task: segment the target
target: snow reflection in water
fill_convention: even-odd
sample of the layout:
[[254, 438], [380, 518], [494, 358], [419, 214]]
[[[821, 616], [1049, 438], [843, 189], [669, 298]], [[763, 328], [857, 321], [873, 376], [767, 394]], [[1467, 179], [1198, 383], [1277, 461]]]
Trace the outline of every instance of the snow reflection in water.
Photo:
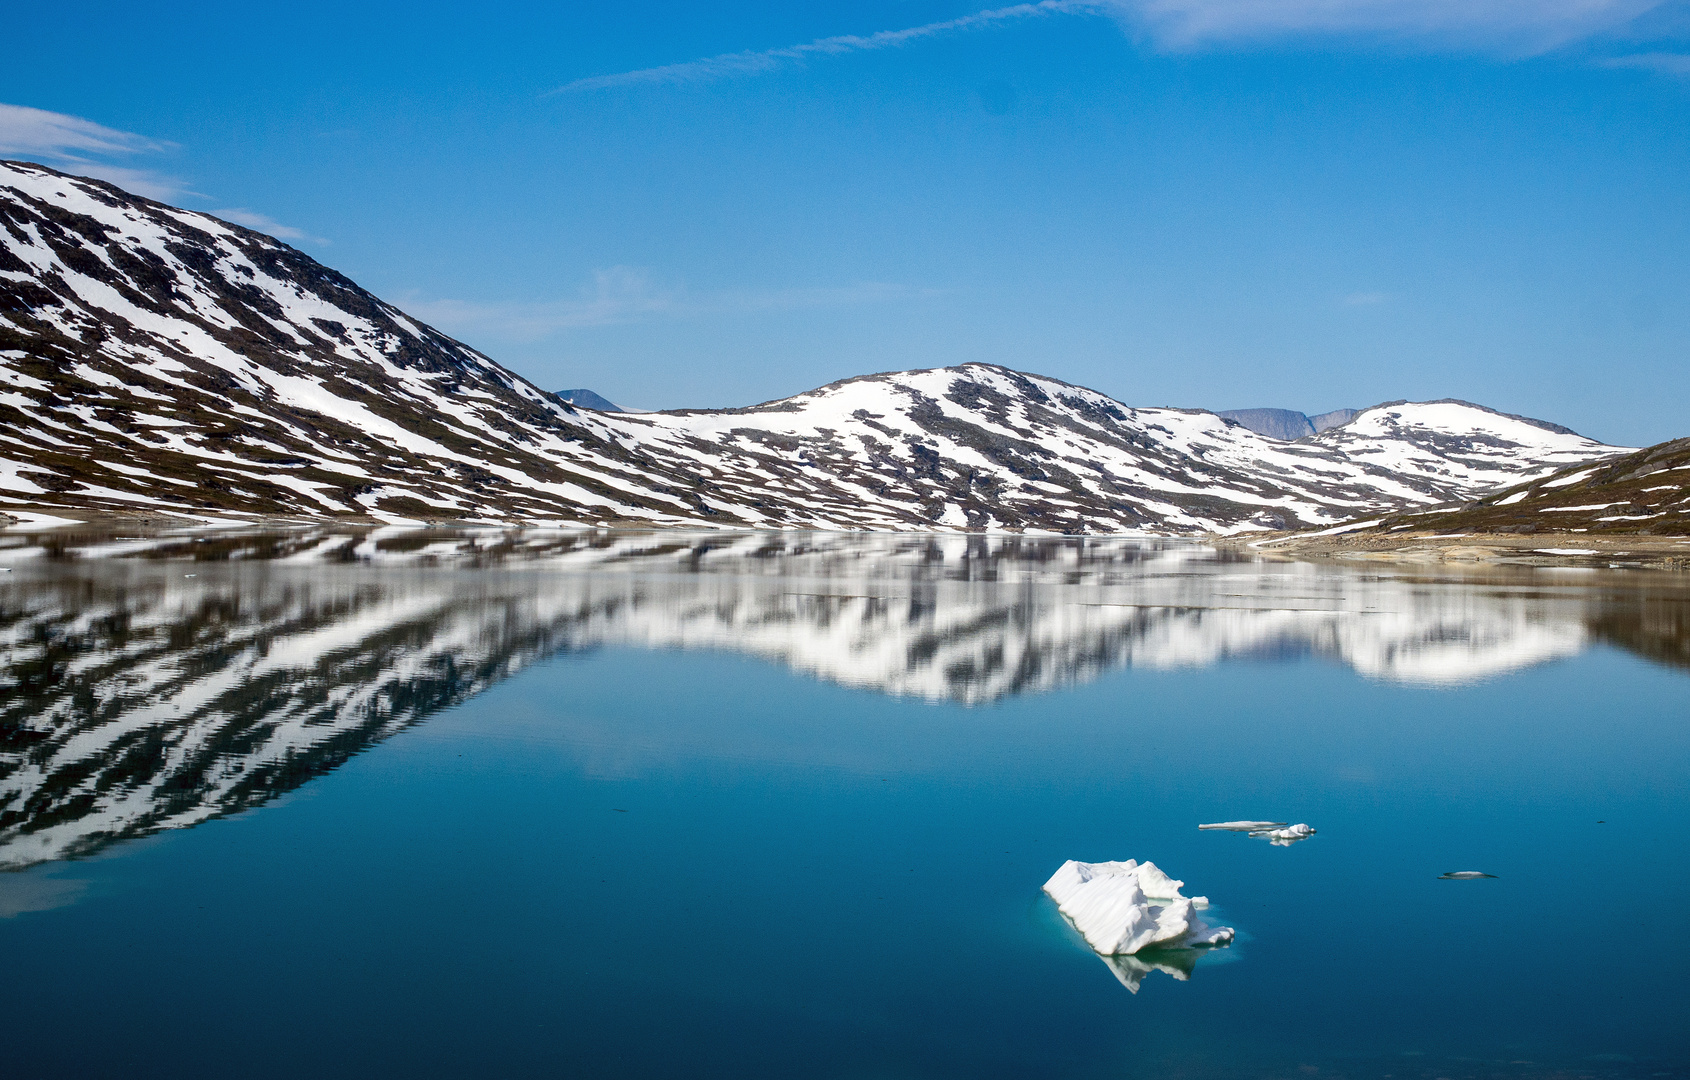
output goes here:
[[1454, 685], [1571, 655], [1602, 639], [1672, 663], [1686, 657], [1685, 589], [1672, 574], [1589, 574], [1575, 583], [1526, 568], [1482, 572], [1405, 570], [1269, 561], [1166, 540], [776, 533], [719, 534], [388, 529], [127, 537], [67, 534], [7, 538], [0, 560], [10, 568], [0, 598], [0, 868], [87, 854], [112, 842], [261, 805], [398, 731], [556, 652], [608, 645], [723, 650], [757, 656], [824, 680], [890, 694], [974, 704], [1089, 680], [1117, 667], [1188, 668], [1239, 658], [1331, 657], [1375, 678], [1420, 685]]

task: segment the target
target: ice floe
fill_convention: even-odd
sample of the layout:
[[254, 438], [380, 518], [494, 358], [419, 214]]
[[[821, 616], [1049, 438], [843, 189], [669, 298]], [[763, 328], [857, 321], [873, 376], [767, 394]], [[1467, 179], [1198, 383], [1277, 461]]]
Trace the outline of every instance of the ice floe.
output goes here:
[[1253, 837], [1269, 840], [1274, 846], [1287, 846], [1306, 839], [1315, 834], [1316, 830], [1305, 823], [1299, 823], [1287, 827], [1254, 831], [1249, 834]]
[[1457, 871], [1453, 872], [1447, 872], [1439, 876], [1439, 880], [1457, 880], [1494, 879], [1497, 875], [1476, 871]]
[[1199, 830], [1211, 830], [1243, 832], [1255, 838], [1266, 839], [1275, 846], [1288, 846], [1314, 835], [1317, 831], [1305, 823], [1290, 825], [1284, 822], [1268, 821], [1248, 821], [1242, 820], [1198, 825]]
[[1103, 956], [1132, 955], [1143, 951], [1227, 945], [1234, 939], [1233, 928], [1209, 926], [1195, 914], [1195, 909], [1209, 905], [1205, 897], [1186, 898], [1179, 893], [1184, 881], [1170, 878], [1151, 862], [1139, 863], [1134, 860], [1087, 863], [1069, 860], [1045, 883], [1044, 890], [1092, 948]]

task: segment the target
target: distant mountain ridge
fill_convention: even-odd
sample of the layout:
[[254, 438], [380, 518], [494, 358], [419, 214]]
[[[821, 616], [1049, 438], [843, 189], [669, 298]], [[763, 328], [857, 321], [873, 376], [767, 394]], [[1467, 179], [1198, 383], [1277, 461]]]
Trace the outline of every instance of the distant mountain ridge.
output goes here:
[[557, 391], [555, 395], [569, 404], [605, 412], [621, 412], [625, 410], [590, 389], [577, 388]]
[[1362, 411], [1345, 425], [1288, 444], [1204, 410], [1134, 407], [1063, 381], [985, 364], [861, 376], [750, 408], [624, 414], [580, 409], [395, 308], [272, 237], [30, 163], [0, 164], [0, 509], [415, 521], [781, 528], [1200, 534], [1308, 527], [1465, 499], [1624, 451], [1553, 426], [1462, 403], [1397, 403]]
[[1294, 441], [1349, 423], [1361, 410], [1343, 408], [1311, 416], [1294, 410], [1259, 408], [1251, 409], [1218, 411], [1217, 415], [1237, 422], [1256, 433], [1284, 441]]

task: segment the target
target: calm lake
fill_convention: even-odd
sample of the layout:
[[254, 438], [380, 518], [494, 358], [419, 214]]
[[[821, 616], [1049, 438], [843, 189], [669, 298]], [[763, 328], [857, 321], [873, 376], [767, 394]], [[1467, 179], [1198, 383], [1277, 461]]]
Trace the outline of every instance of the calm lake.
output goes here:
[[[1690, 576], [1647, 571], [1292, 563], [1167, 541], [894, 535], [335, 530], [142, 537], [0, 533], [0, 1076], [8, 1077], [1372, 1077], [1683, 1077], [1690, 1073]], [[1205, 918], [1239, 931], [1231, 948], [1110, 964], [1092, 953], [1040, 889], [1063, 860], [1149, 859], [1213, 902]], [[1287, 846], [1196, 826], [1235, 818], [1310, 824], [1317, 835]]]

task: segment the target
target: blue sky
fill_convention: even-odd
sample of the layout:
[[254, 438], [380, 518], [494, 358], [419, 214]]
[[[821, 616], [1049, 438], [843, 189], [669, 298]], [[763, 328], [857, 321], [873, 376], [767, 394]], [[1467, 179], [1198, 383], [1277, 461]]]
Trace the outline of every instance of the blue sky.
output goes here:
[[8, 13], [9, 52], [0, 87], [0, 154], [112, 178], [140, 192], [265, 228], [545, 386], [589, 386], [622, 403], [651, 408], [750, 404], [863, 372], [984, 360], [1057, 376], [1144, 406], [1331, 408], [1450, 395], [1561, 422], [1611, 442], [1643, 443], [1690, 434], [1690, 5], [1680, 0], [1073, 0], [1008, 8], [912, 0], [837, 5], [628, 3], [613, 5], [276, 4], [256, 14], [226, 5], [32, 5]]

